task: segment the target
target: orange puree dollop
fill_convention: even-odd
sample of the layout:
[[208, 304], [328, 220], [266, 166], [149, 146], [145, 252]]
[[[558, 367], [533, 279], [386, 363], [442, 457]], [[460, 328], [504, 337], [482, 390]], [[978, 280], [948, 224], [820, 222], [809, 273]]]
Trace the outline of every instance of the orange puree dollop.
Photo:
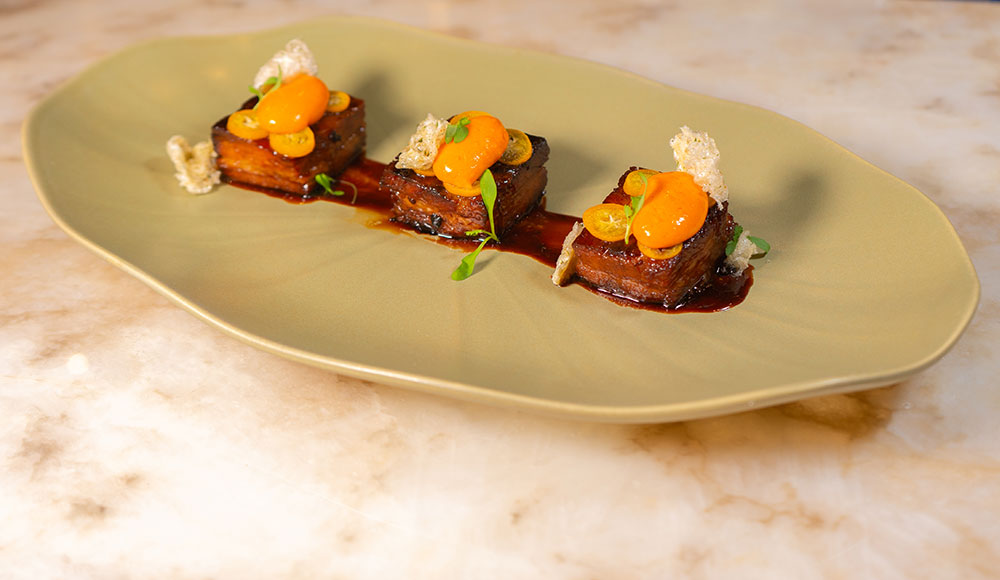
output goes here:
[[304, 74], [297, 76], [266, 93], [256, 109], [257, 119], [261, 127], [271, 133], [287, 134], [301, 131], [321, 118], [325, 113], [330, 96], [330, 92], [322, 80], [314, 76]]
[[710, 203], [710, 198], [695, 182], [693, 177], [686, 172], [674, 171], [655, 174], [648, 178], [645, 201], [632, 222], [632, 232], [637, 242], [652, 248], [667, 248], [681, 243], [690, 238], [700, 230], [705, 221]]
[[497, 118], [484, 114], [478, 116], [470, 117], [467, 126], [468, 132], [464, 139], [459, 142], [454, 141], [445, 143], [441, 146], [433, 164], [433, 174], [445, 184], [455, 186], [447, 189], [455, 194], [472, 196], [480, 194], [478, 187], [473, 187], [487, 169], [499, 160], [507, 147], [509, 139], [508, 132]]

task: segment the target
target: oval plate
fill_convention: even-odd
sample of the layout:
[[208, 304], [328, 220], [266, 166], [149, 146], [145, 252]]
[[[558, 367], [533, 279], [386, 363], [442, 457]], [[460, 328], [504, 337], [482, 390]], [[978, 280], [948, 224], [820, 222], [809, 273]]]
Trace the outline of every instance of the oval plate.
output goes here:
[[[248, 35], [163, 39], [132, 47], [93, 66], [36, 106], [23, 129], [24, 150], [32, 180], [49, 214], [71, 236], [212, 325], [266, 351], [353, 376], [444, 395], [583, 419], [622, 422], [663, 422], [709, 416], [828, 393], [862, 389], [897, 382], [939, 360], [966, 327], [978, 303], [979, 285], [970, 261], [948, 220], [924, 195], [813, 131], [773, 112], [677, 90], [612, 68], [573, 59], [475, 43], [368, 18], [334, 17]], [[617, 306], [577, 286], [555, 288], [548, 268], [526, 257], [486, 251], [473, 278], [456, 284], [448, 276], [463, 254], [415, 236], [365, 227], [370, 214], [328, 203], [297, 205], [229, 186], [205, 196], [188, 195], [177, 186], [163, 144], [173, 134], [204, 141], [211, 125], [243, 101], [258, 66], [295, 36], [312, 47], [327, 85], [366, 99], [370, 158], [390, 161], [428, 111], [440, 116], [467, 109], [488, 109], [511, 126], [548, 137], [551, 147], [548, 209], [575, 215], [602, 199], [629, 165], [673, 168], [668, 140], [682, 124], [711, 133], [721, 149], [734, 217], [775, 249], [756, 264], [755, 283], [745, 303], [721, 313], [668, 315]], [[613, 96], [594, 109], [594, 93]]]

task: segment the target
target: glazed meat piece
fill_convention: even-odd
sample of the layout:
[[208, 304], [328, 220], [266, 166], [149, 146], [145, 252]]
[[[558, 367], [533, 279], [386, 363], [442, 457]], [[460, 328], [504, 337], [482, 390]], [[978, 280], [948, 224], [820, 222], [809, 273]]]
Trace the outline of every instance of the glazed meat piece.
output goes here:
[[[379, 187], [391, 196], [393, 220], [409, 225], [420, 231], [446, 237], [466, 238], [465, 232], [478, 229], [489, 230], [490, 226], [485, 206], [480, 196], [459, 196], [446, 191], [437, 177], [420, 175], [412, 170], [396, 168], [396, 159], [385, 168]], [[541, 137], [529, 135], [532, 147], [532, 156], [522, 165], [508, 165], [498, 162], [490, 168], [497, 185], [497, 195], [494, 211], [495, 232], [500, 236], [522, 217], [536, 207], [542, 198], [547, 181], [547, 172], [544, 165], [550, 155], [547, 141]]]
[[[633, 236], [628, 243], [602, 241], [584, 229], [572, 244], [576, 261], [576, 275], [594, 287], [611, 294], [640, 302], [662, 304], [668, 308], [681, 304], [686, 295], [700, 285], [711, 280], [725, 256], [725, 246], [732, 236], [735, 224], [728, 211], [728, 202], [724, 202], [721, 209], [713, 203], [702, 227], [695, 235], [684, 242], [680, 253], [669, 259], [652, 259], [640, 253]], [[616, 188], [605, 198], [605, 203], [628, 204], [631, 198], [621, 190], [626, 177], [633, 168], [623, 174]]]
[[[314, 180], [318, 174], [324, 173], [335, 179], [347, 166], [365, 154], [366, 142], [365, 105], [363, 100], [352, 97], [347, 109], [340, 112], [326, 112], [321, 119], [311, 126], [315, 136], [316, 146], [312, 152], [300, 158], [290, 158], [272, 151], [267, 138], [252, 141], [235, 136], [226, 129], [227, 118], [220, 119], [212, 128], [212, 141], [218, 155], [217, 164], [225, 181], [281, 191], [303, 196], [321, 188]], [[243, 105], [243, 109], [252, 108], [257, 101], [253, 98]]]

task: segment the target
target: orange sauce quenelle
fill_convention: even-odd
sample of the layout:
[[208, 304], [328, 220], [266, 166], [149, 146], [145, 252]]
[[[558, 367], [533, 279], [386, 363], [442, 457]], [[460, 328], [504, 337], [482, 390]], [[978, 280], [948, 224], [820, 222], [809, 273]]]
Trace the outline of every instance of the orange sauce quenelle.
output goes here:
[[266, 139], [274, 152], [292, 158], [307, 156], [315, 149], [315, 137], [309, 126], [319, 121], [328, 110], [344, 110], [349, 105], [350, 97], [339, 91], [331, 92], [322, 80], [312, 75], [301, 74], [270, 90], [261, 98], [255, 108], [238, 111], [230, 115], [227, 121], [227, 130], [240, 138], [250, 140]]
[[257, 107], [257, 119], [260, 126], [271, 133], [287, 134], [296, 133], [316, 122], [325, 114], [331, 93], [322, 80], [314, 76], [303, 74], [297, 76], [266, 93]]
[[[455, 140], [442, 145], [433, 163], [433, 174], [444, 183], [446, 189], [452, 193], [465, 196], [474, 196], [480, 193], [478, 181], [485, 171], [500, 159], [508, 145], [509, 134], [498, 118], [484, 114], [475, 116], [469, 115], [466, 127], [468, 133], [461, 141]], [[458, 123], [462, 116], [458, 116], [451, 122]]]
[[645, 202], [633, 220], [631, 231], [638, 243], [649, 248], [660, 249], [675, 246], [694, 236], [704, 224], [711, 202], [709, 197], [687, 172], [671, 171], [648, 176]]

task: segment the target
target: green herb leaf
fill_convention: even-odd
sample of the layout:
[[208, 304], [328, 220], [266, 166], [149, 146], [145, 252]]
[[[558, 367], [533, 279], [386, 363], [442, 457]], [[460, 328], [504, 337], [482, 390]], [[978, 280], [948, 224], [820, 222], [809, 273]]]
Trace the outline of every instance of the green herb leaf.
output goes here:
[[467, 255], [462, 259], [460, 264], [451, 274], [451, 278], [456, 281], [461, 281], [466, 279], [471, 276], [474, 270], [476, 259], [488, 242], [494, 238], [486, 237], [473, 252]]
[[466, 117], [461, 119], [457, 125], [457, 129], [455, 133], [453, 141], [456, 143], [462, 142], [468, 135], [469, 131], [467, 127], [469, 123], [469, 118]]
[[631, 196], [630, 205], [623, 207], [627, 218], [626, 231], [624, 241], [627, 245], [631, 232], [632, 224], [636, 215], [643, 206], [648, 186], [648, 175], [641, 172], [638, 174], [643, 184], [643, 190], [641, 196]]
[[762, 257], [766, 255], [771, 249], [770, 244], [763, 239], [755, 236], [748, 236], [748, 239], [756, 245], [761, 251], [754, 256], [757, 257]]
[[633, 196], [631, 199], [628, 212], [633, 218], [639, 211], [643, 207], [646, 194], [644, 189], [643, 195], [637, 196]]
[[743, 230], [742, 226], [736, 225], [734, 229], [733, 235], [727, 243], [725, 250], [725, 255], [727, 256], [731, 255], [735, 248], [741, 234], [742, 234]]
[[332, 193], [332, 187], [331, 189], [332, 179], [328, 175], [324, 173], [320, 173], [315, 176], [315, 181], [328, 193]]
[[494, 209], [497, 193], [495, 179], [488, 168], [480, 178], [480, 190], [482, 199], [487, 211], [490, 227], [490, 231], [480, 229], [465, 231], [466, 236], [486, 235], [486, 236], [475, 250], [463, 258], [460, 264], [451, 274], [452, 280], [459, 281], [466, 279], [473, 273], [476, 259], [482, 250], [489, 241], [499, 242], [494, 223]]
[[[281, 85], [282, 79], [281, 67], [278, 64], [278, 76], [272, 76], [267, 79], [262, 86], [273, 85], [271, 90], [277, 89]], [[253, 110], [256, 110], [264, 96], [264, 92], [252, 86], [247, 87], [251, 93], [258, 97], [258, 102], [254, 105]]]
[[315, 180], [324, 190], [327, 195], [340, 196], [344, 195], [344, 192], [340, 190], [332, 190], [333, 179], [324, 173], [321, 173], [315, 176]]
[[[334, 180], [325, 173], [316, 174], [315, 180], [323, 189], [326, 194], [339, 197], [345, 195], [345, 191], [341, 190], [333, 190], [332, 185]], [[353, 189], [353, 193], [352, 204], [356, 203], [358, 192], [358, 188], [351, 183], [346, 181], [340, 182], [349, 186]]]
[[487, 211], [490, 226], [490, 230], [493, 237], [497, 239], [494, 223], [494, 207], [497, 195], [497, 190], [495, 180], [490, 170], [488, 168], [480, 178], [480, 187], [482, 199]]
[[468, 132], [469, 117], [464, 117], [456, 124], [449, 124], [446, 130], [445, 139], [445, 143], [460, 143], [468, 136]]
[[273, 84], [271, 90], [275, 90], [281, 86], [283, 78], [283, 73], [280, 64], [277, 65], [278, 71], [278, 75], [270, 77], [265, 81], [265, 85], [269, 84]]

